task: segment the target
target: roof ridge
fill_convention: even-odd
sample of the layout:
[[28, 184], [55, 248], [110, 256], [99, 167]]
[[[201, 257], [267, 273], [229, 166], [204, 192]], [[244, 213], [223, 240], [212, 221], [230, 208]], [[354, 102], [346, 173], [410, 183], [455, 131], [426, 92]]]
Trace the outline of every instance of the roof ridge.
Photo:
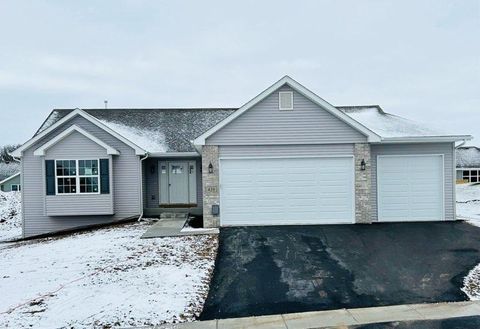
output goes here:
[[[108, 109], [102, 108], [83, 108], [81, 109], [85, 111], [92, 110], [113, 111], [118, 110], [236, 110], [239, 108], [237, 107], [167, 107], [163, 108], [159, 107], [146, 107], [148, 108], [140, 107], [126, 107], [124, 108], [106, 108]], [[55, 108], [51, 111], [72, 111], [76, 109], [77, 108]]]

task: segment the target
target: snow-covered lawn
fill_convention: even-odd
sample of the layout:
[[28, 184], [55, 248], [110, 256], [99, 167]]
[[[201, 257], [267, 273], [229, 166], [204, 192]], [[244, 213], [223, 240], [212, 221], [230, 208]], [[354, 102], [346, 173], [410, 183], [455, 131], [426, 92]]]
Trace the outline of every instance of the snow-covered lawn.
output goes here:
[[4, 192], [0, 191], [0, 241], [10, 240], [16, 238], [20, 238], [22, 233], [21, 224], [21, 192]]
[[456, 187], [457, 211], [457, 217], [459, 218], [468, 220], [471, 224], [475, 225], [480, 226], [480, 184], [457, 184]]
[[[480, 184], [457, 184], [456, 187], [457, 209], [457, 218], [466, 219], [470, 223], [476, 226], [480, 226]], [[466, 293], [470, 300], [480, 300], [480, 263], [472, 270], [469, 273], [465, 278], [462, 290]]]
[[0, 327], [21, 328], [51, 328], [66, 327], [70, 328], [115, 327], [150, 325], [172, 322], [192, 321], [202, 309], [207, 293], [218, 244], [217, 236], [193, 236], [152, 239], [138, 239], [151, 224], [135, 223], [57, 238], [50, 238], [37, 241], [0, 245]]

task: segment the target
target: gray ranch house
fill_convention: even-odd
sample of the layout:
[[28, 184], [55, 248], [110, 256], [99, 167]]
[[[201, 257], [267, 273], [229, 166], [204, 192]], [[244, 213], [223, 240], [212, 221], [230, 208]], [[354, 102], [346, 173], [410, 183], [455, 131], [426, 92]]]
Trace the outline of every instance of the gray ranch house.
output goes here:
[[203, 214], [204, 227], [256, 225], [290, 225], [455, 220], [455, 142], [469, 140], [471, 136], [446, 135], [437, 133], [408, 120], [386, 113], [378, 106], [333, 106], [291, 78], [287, 75], [239, 108], [164, 109], [54, 109], [32, 138], [12, 153], [21, 160], [21, 179], [23, 203], [23, 233], [25, 237], [136, 217], [157, 215], [166, 211], [188, 211], [194, 214]]
[[461, 147], [457, 147], [456, 152], [456, 180], [458, 184], [465, 183], [480, 183], [480, 149], [475, 146], [463, 146]]

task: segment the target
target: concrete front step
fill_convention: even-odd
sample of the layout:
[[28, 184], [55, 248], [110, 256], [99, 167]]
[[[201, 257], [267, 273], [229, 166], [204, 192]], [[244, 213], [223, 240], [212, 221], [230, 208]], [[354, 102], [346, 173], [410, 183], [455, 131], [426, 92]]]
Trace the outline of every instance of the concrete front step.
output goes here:
[[185, 221], [188, 217], [188, 212], [162, 212], [160, 215], [160, 220], [181, 220], [185, 219]]
[[344, 309], [325, 311], [285, 314], [252, 317], [214, 320], [208, 321], [202, 321], [179, 324], [165, 324], [154, 328], [160, 329], [215, 328], [228, 328], [232, 329], [249, 328], [271, 329], [282, 328], [289, 329], [324, 328], [349, 328], [349, 326], [356, 326], [366, 324], [399, 321], [433, 320], [473, 316], [480, 316], [480, 301], [470, 301], [466, 302], [461, 302], [426, 304], [412, 304], [352, 309]]

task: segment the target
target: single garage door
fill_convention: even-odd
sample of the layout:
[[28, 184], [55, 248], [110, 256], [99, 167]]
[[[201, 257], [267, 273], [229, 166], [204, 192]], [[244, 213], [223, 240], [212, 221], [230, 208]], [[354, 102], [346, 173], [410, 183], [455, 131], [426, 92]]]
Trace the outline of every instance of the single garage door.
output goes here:
[[444, 201], [443, 190], [444, 173], [443, 166], [443, 156], [439, 155], [419, 155], [397, 156], [387, 156], [379, 155], [377, 159], [377, 183], [378, 217], [379, 221], [434, 221], [443, 220], [443, 199]]
[[321, 158], [271, 158], [249, 159], [220, 159], [220, 213], [222, 226], [237, 225], [284, 225], [307, 224], [354, 223], [354, 170], [352, 157], [325, 157]]

